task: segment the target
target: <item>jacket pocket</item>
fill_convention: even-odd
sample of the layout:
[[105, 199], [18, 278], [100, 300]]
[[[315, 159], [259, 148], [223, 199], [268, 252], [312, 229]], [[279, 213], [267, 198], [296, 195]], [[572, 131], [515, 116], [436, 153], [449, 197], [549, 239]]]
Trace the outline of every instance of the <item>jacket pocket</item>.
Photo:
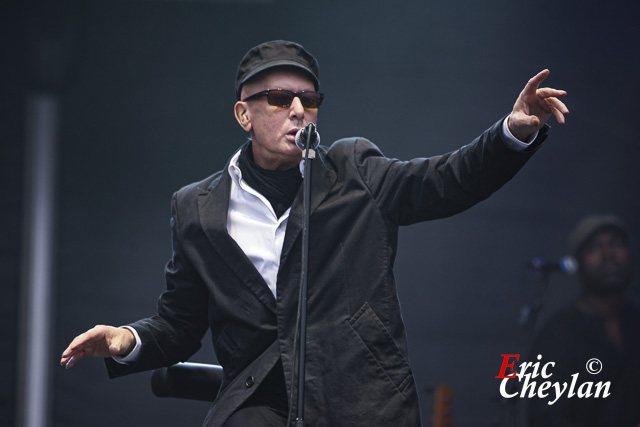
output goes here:
[[348, 321], [352, 329], [360, 339], [365, 346], [375, 362], [399, 391], [402, 394], [408, 385], [413, 383], [410, 366], [396, 345], [388, 331], [372, 309], [369, 307], [368, 303], [364, 303], [362, 307]]

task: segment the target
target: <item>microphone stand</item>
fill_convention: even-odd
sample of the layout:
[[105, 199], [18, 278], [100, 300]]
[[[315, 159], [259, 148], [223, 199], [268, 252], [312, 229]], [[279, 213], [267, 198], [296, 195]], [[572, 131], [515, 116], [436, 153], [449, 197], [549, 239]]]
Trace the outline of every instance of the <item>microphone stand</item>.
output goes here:
[[315, 126], [312, 122], [307, 125], [307, 133], [303, 153], [304, 163], [303, 192], [303, 213], [301, 271], [301, 280], [299, 293], [298, 310], [298, 319], [297, 326], [299, 334], [298, 359], [298, 379], [297, 412], [295, 427], [304, 427], [304, 399], [306, 340], [307, 310], [307, 290], [308, 286], [309, 242], [310, 201], [311, 185], [311, 173], [312, 169], [311, 160], [315, 158], [316, 154], [314, 148], [310, 148], [312, 135], [315, 131]]
[[[529, 354], [531, 351], [537, 322], [540, 314], [543, 311], [545, 294], [549, 287], [551, 280], [552, 269], [538, 269], [533, 265], [539, 273], [536, 283], [538, 288], [537, 295], [531, 298], [532, 301], [521, 308], [518, 323], [523, 332], [520, 336], [520, 341], [517, 345], [517, 350], [518, 354]], [[523, 403], [519, 400], [499, 398], [496, 400], [501, 406], [501, 420], [499, 425], [510, 426], [526, 425], [524, 418]], [[512, 393], [520, 391], [522, 385], [511, 382], [508, 386], [508, 392]], [[531, 268], [533, 263], [529, 263], [526, 267]]]

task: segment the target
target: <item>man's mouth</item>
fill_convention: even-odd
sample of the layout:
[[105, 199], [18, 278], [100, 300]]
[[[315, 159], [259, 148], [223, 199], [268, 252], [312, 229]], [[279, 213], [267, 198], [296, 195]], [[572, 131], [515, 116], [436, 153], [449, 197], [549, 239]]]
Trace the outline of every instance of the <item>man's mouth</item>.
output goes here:
[[286, 135], [286, 139], [290, 142], [295, 143], [296, 132], [297, 133], [299, 129], [300, 128], [294, 128], [290, 130], [289, 130]]

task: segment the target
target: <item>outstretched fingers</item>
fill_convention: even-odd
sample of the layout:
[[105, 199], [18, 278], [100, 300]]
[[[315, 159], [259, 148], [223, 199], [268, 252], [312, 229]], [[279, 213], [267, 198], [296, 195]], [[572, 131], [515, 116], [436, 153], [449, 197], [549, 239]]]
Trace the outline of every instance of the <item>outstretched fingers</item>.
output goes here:
[[548, 98], [552, 97], [561, 98], [565, 97], [567, 94], [567, 92], [563, 90], [554, 89], [554, 88], [545, 87], [543, 88], [538, 88], [536, 91], [536, 95], [543, 98]]
[[60, 364], [65, 366], [68, 369], [74, 366], [78, 361], [86, 356], [104, 356], [106, 352], [101, 350], [100, 347], [107, 339], [105, 332], [106, 326], [99, 325], [75, 337], [62, 354]]
[[86, 354], [85, 351], [80, 350], [71, 354], [71, 355], [67, 357], [63, 357], [60, 362], [61, 365], [65, 367], [65, 369], [69, 369], [73, 367], [80, 359], [84, 358]]
[[555, 97], [545, 98], [545, 101], [550, 108], [556, 119], [560, 124], [565, 124], [565, 115], [569, 114], [569, 110], [564, 103]]
[[556, 120], [561, 124], [565, 123], [565, 115], [570, 112], [564, 103], [559, 99], [567, 96], [566, 91], [547, 87], [540, 88], [540, 84], [549, 76], [550, 71], [546, 69], [541, 71], [529, 80], [515, 102], [509, 121], [509, 128], [514, 136], [520, 140], [525, 141], [537, 131], [547, 122], [551, 115], [555, 116]]
[[76, 337], [62, 354], [60, 364], [70, 368], [79, 360], [87, 356], [96, 357], [109, 357], [117, 355], [127, 354], [135, 347], [136, 341], [134, 334], [128, 329], [104, 325], [98, 325]]
[[64, 351], [61, 357], [60, 364], [64, 366], [68, 369], [72, 367], [79, 360], [83, 358], [86, 354], [84, 347], [86, 344], [88, 331], [82, 334], [74, 338], [74, 339]]
[[545, 102], [550, 106], [557, 109], [564, 114], [569, 114], [569, 111], [567, 107], [561, 100], [554, 96], [555, 97], [549, 97], [545, 98]]
[[550, 71], [547, 69], [541, 71], [537, 74], [531, 78], [529, 80], [523, 89], [523, 93], [528, 94], [535, 95], [538, 88], [543, 81], [550, 75]]

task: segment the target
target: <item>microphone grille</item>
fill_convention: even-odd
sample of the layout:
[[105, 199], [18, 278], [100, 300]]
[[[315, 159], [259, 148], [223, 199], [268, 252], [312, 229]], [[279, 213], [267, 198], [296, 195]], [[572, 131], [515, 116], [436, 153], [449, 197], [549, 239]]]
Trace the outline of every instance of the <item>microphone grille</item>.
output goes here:
[[295, 141], [296, 146], [301, 150], [305, 149], [306, 140], [308, 135], [310, 134], [310, 147], [308, 148], [315, 149], [319, 145], [320, 141], [320, 137], [317, 131], [314, 123], [310, 122], [305, 127], [300, 129], [296, 132]]

